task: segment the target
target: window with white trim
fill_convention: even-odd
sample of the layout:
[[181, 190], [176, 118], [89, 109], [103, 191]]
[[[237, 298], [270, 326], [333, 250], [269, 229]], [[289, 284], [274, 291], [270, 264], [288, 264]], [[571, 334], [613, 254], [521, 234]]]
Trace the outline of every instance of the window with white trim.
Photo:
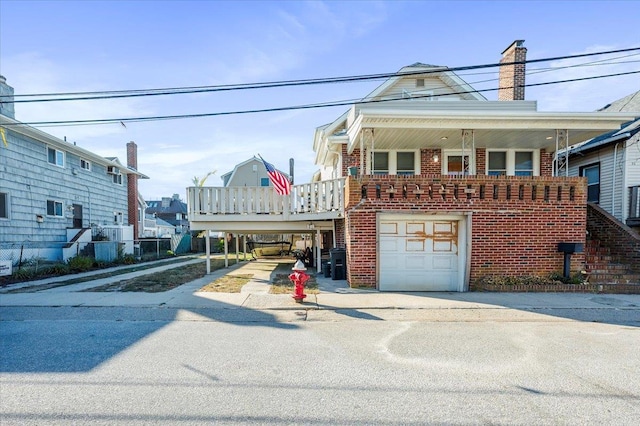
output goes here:
[[62, 202], [57, 201], [53, 200], [47, 200], [47, 216], [63, 217], [63, 206]]
[[398, 151], [392, 150], [390, 151], [375, 151], [373, 155], [372, 174], [408, 175], [420, 174], [419, 173], [420, 168], [418, 151], [414, 150], [408, 151]]
[[600, 163], [585, 166], [580, 168], [580, 176], [587, 177], [587, 201], [590, 202], [599, 203], [600, 189]]
[[119, 174], [114, 174], [112, 175], [113, 183], [116, 184], [122, 185], [122, 174], [118, 173]]
[[48, 161], [49, 163], [60, 167], [64, 167], [65, 157], [65, 153], [54, 148], [48, 147], [47, 150]]
[[381, 152], [377, 151], [373, 153], [373, 161], [372, 174], [389, 174], [389, 152]]
[[0, 192], [0, 219], [9, 219], [9, 194], [4, 192]]
[[539, 176], [540, 160], [539, 150], [516, 150], [511, 149], [507, 150], [487, 150], [486, 175], [497, 176], [503, 175], [514, 176]]
[[464, 158], [463, 155], [462, 150], [444, 150], [442, 154], [443, 155], [442, 168], [442, 174], [454, 176], [460, 176], [467, 175], [471, 175], [475, 174], [475, 165], [473, 158], [470, 154], [465, 153]]
[[82, 159], [80, 159], [80, 167], [85, 170], [90, 171], [91, 169], [91, 164], [89, 161]]

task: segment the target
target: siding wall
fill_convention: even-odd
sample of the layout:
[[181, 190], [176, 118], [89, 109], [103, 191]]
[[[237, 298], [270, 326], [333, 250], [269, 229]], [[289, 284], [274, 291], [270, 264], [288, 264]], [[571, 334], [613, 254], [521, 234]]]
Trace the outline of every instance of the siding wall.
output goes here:
[[[435, 96], [434, 100], [460, 100], [462, 99], [460, 95], [454, 95], [454, 90], [443, 83], [442, 80], [431, 75], [426, 75], [422, 76], [408, 77], [401, 79], [384, 93], [384, 95], [380, 98], [403, 98], [407, 93], [416, 95], [416, 96], [428, 94], [430, 91]], [[416, 87], [416, 80], [419, 78], [423, 78], [425, 83], [423, 87]], [[416, 99], [416, 102], [429, 102], [429, 100], [423, 99], [425, 100]]]
[[625, 155], [625, 163], [624, 168], [626, 172], [626, 180], [624, 187], [625, 200], [623, 210], [625, 222], [629, 213], [629, 188], [635, 186], [640, 186], [640, 133], [637, 133], [626, 142]]
[[[47, 162], [47, 146], [39, 141], [27, 138], [6, 128], [8, 147], [0, 146], [0, 191], [9, 193], [9, 220], [0, 220], [0, 243], [14, 243], [26, 241], [37, 242], [67, 242], [67, 228], [72, 228], [72, 219], [67, 207], [79, 203], [83, 208], [83, 227], [89, 227], [91, 223], [102, 225], [114, 224], [114, 212], [122, 212], [124, 225], [128, 224], [127, 201], [127, 176], [123, 174], [122, 185], [114, 184], [111, 175], [107, 174], [106, 167], [92, 162], [90, 171], [80, 168], [80, 157], [66, 153], [64, 169]], [[63, 217], [47, 216], [47, 200], [54, 200], [63, 203]], [[36, 222], [36, 215], [42, 215], [45, 221], [41, 223]]]
[[[614, 146], [608, 146], [594, 152], [588, 153], [583, 156], [577, 156], [569, 158], [569, 176], [579, 176], [581, 167], [598, 163], [600, 164], [600, 198], [599, 205], [617, 219], [623, 221], [626, 217], [626, 212], [623, 218], [623, 196], [624, 192], [622, 189], [624, 184], [623, 180], [624, 176], [623, 172], [624, 166], [624, 151], [621, 143], [618, 147], [617, 166], [614, 168]], [[614, 170], [616, 174], [616, 189], [613, 188], [613, 182]]]

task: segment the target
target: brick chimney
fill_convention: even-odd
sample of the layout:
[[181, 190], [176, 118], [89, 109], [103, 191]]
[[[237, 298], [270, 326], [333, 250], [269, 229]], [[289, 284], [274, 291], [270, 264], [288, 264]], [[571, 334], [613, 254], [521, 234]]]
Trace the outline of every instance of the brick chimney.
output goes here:
[[[521, 100], [525, 100], [525, 83], [526, 55], [527, 49], [523, 46], [524, 40], [516, 40], [506, 49], [502, 53], [502, 59], [500, 60], [498, 101]], [[516, 62], [521, 62], [523, 63], [508, 65], [501, 65], [507, 63], [513, 63]]]
[[[127, 181], [128, 203], [128, 220], [130, 225], [133, 225], [134, 231], [134, 239], [136, 242], [139, 238], [139, 223], [140, 221], [138, 215], [138, 176], [133, 174], [127, 174]], [[132, 141], [127, 144], [127, 167], [137, 171], [137, 145]]]

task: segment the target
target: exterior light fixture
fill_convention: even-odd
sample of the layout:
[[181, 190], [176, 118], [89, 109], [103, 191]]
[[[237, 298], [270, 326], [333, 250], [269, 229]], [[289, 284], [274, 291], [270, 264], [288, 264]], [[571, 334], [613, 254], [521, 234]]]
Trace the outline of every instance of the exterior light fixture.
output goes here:
[[439, 163], [439, 158], [438, 154], [434, 154], [433, 158], [433, 162], [437, 163], [438, 161]]

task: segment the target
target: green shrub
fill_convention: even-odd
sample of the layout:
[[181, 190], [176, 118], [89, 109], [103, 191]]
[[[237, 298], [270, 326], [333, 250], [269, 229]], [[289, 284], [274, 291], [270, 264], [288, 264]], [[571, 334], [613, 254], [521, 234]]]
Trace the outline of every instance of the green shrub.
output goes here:
[[135, 264], [136, 263], [136, 259], [134, 255], [132, 254], [127, 254], [120, 257], [120, 263], [127, 265]]
[[50, 276], [52, 275], [56, 276], [65, 275], [70, 272], [70, 266], [66, 264], [61, 263], [57, 263], [41, 269], [38, 275], [46, 276]]
[[19, 282], [20, 281], [26, 281], [34, 279], [36, 275], [34, 269], [30, 268], [20, 268], [18, 269], [13, 271], [12, 276], [13, 279]]
[[84, 256], [77, 256], [70, 258], [67, 262], [69, 269], [73, 272], [83, 272], [92, 269], [94, 263], [94, 259], [90, 257]]

